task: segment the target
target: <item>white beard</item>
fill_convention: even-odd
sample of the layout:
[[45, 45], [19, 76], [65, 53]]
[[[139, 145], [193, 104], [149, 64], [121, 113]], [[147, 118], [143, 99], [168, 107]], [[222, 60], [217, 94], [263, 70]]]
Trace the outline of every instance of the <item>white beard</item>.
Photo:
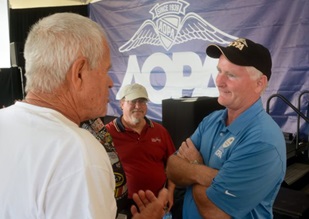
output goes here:
[[131, 123], [135, 125], [136, 125], [141, 122], [141, 119], [140, 118], [132, 117], [131, 118]]

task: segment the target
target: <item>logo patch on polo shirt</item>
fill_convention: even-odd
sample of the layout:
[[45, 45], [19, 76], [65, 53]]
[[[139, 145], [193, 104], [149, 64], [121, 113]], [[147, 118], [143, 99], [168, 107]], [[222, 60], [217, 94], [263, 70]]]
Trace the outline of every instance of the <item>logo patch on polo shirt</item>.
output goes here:
[[228, 147], [232, 144], [235, 139], [234, 137], [231, 137], [229, 138], [224, 142], [222, 146], [224, 147], [222, 148], [227, 148]]
[[229, 147], [233, 142], [235, 139], [234, 137], [229, 137], [219, 148], [215, 153], [216, 156], [220, 158], [222, 158], [222, 154], [223, 154], [225, 148]]
[[155, 138], [151, 138], [151, 141], [154, 142], [161, 142], [161, 138], [157, 137]]

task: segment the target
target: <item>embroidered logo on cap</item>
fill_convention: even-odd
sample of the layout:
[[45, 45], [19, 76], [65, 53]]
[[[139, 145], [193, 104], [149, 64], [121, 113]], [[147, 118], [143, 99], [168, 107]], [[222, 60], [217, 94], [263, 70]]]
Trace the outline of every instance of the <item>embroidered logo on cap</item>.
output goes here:
[[241, 51], [244, 47], [244, 46], [248, 47], [246, 40], [247, 39], [241, 38], [238, 39], [230, 43], [228, 46], [229, 47], [231, 46], [236, 48], [240, 50]]

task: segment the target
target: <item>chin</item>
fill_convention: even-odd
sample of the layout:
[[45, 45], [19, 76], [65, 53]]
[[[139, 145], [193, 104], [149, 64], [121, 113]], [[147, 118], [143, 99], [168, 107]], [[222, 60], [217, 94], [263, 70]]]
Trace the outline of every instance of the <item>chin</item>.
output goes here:
[[218, 100], [217, 100], [220, 105], [225, 106], [226, 106], [226, 101], [223, 101], [225, 100], [221, 97], [222, 98], [218, 97]]
[[132, 117], [131, 120], [132, 124], [136, 125], [137, 124], [141, 122], [141, 118]]
[[101, 110], [96, 113], [93, 114], [94, 119], [95, 118], [102, 117], [106, 116], [107, 110], [106, 108], [105, 108]]
[[223, 98], [224, 99], [222, 96], [218, 96], [218, 100], [217, 98], [218, 103], [222, 105], [223, 101], [224, 102]]

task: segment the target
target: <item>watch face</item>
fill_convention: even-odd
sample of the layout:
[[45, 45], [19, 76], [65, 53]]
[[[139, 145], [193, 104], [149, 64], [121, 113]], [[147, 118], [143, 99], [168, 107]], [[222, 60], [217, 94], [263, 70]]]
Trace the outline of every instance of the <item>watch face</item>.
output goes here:
[[189, 162], [192, 164], [198, 164], [200, 163], [196, 160], [194, 160]]

